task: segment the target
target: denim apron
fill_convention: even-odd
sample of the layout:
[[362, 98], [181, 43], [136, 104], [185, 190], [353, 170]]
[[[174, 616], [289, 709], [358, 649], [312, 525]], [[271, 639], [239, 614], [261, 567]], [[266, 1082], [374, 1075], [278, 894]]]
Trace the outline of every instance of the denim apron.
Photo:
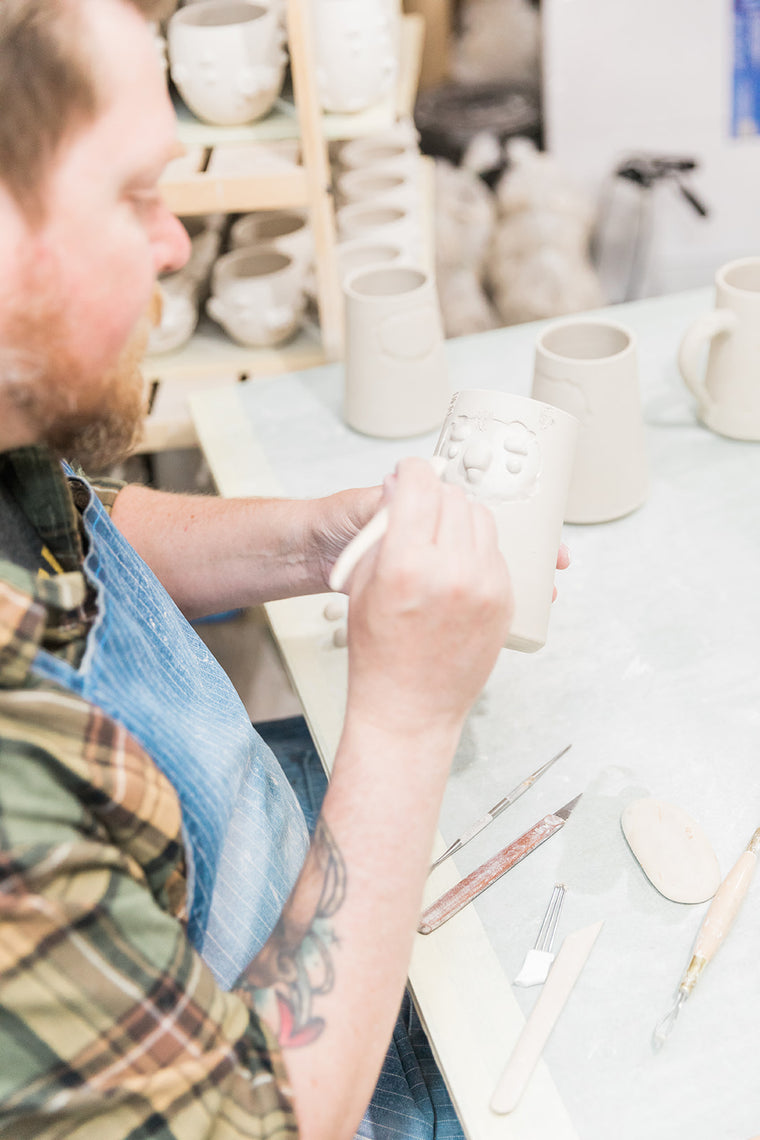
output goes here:
[[302, 811], [277, 759], [254, 730], [245, 709], [229, 679], [149, 569], [115, 527], [93, 491], [82, 516], [90, 546], [84, 562], [84, 574], [97, 593], [97, 613], [79, 669], [40, 649], [31, 667], [36, 675], [52, 680], [94, 704], [124, 725], [146, 750], [175, 788], [180, 802], [188, 865], [188, 935], [224, 989], [229, 989], [268, 938], [300, 871], [310, 842]]
[[[313, 828], [327, 781], [302, 719], [266, 725], [266, 733], [281, 760], [255, 730], [229, 679], [145, 563], [118, 531], [93, 491], [82, 517], [89, 544], [83, 573], [97, 592], [97, 613], [79, 669], [40, 649], [31, 668], [37, 676], [54, 681], [102, 709], [129, 729], [171, 782], [180, 800], [188, 868], [189, 936], [223, 988], [229, 989], [266, 941], [299, 874], [310, 841], [301, 802]], [[421, 1025], [407, 993], [372, 1101], [355, 1136], [360, 1140], [463, 1140], [463, 1133]]]

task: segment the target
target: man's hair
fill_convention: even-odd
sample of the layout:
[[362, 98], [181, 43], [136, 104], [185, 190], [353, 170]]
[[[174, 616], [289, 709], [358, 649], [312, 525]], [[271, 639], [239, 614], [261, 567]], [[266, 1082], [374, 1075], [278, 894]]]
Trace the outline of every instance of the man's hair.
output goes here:
[[[87, 38], [80, 0], [0, 0], [0, 179], [28, 221], [39, 222], [44, 216], [45, 186], [52, 162], [60, 146], [73, 131], [95, 118], [100, 107], [101, 97], [87, 47]], [[125, 0], [151, 20], [161, 18], [177, 4], [165, 0]]]

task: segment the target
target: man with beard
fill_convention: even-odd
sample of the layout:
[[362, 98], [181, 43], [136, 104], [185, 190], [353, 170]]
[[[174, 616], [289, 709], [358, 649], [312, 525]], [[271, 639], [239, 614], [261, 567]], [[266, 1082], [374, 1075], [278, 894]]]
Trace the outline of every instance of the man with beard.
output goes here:
[[[431, 1098], [408, 1088], [408, 1047], [400, 1028], [387, 1058], [404, 984], [444, 784], [465, 716], [491, 670], [511, 617], [509, 582], [490, 514], [435, 478], [424, 461], [405, 461], [384, 488], [350, 491], [309, 502], [179, 497], [135, 486], [94, 485], [81, 473], [114, 461], [129, 448], [144, 414], [139, 362], [156, 274], [184, 263], [188, 236], [163, 205], [156, 183], [174, 148], [174, 118], [145, 16], [157, 15], [151, 0], [2, 0], [0, 8], [0, 642], [0, 1136], [110, 1139], [276, 1137], [424, 1136], [461, 1134], [432, 1065], [423, 1061]], [[329, 789], [310, 829], [282, 768], [251, 726], [229, 682], [189, 627], [186, 618], [324, 589], [336, 555], [385, 500], [391, 517], [385, 539], [361, 561], [350, 581], [349, 692], [344, 728]]]

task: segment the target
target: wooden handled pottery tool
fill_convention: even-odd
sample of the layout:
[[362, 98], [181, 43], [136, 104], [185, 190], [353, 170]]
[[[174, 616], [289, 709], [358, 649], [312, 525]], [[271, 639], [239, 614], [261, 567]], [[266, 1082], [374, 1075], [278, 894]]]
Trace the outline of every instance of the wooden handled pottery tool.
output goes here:
[[734, 922], [752, 879], [760, 849], [760, 827], [754, 833], [747, 847], [723, 881], [714, 896], [698, 932], [691, 959], [679, 985], [675, 1002], [671, 1010], [658, 1022], [653, 1035], [653, 1048], [657, 1051], [661, 1048], [672, 1029], [682, 1005], [690, 995], [700, 975], [717, 951]]
[[568, 745], [518, 785], [482, 816], [444, 851], [431, 865], [431, 871], [439, 865], [450, 856], [457, 852], [474, 838], [499, 815], [519, 798], [559, 759], [570, 749], [572, 745]]
[[[385, 534], [388, 524], [388, 508], [383, 505], [370, 520], [351, 540], [342, 551], [333, 566], [329, 579], [330, 589], [336, 592], [341, 591], [360, 560]], [[428, 457], [428, 461], [438, 476], [442, 474], [446, 461], [439, 456]]]
[[550, 837], [563, 827], [581, 797], [580, 794], [554, 813], [549, 813], [528, 831], [489, 859], [445, 893], [423, 912], [418, 929], [420, 934], [429, 934], [454, 915]]
[[547, 1040], [592, 949], [603, 924], [602, 921], [567, 935], [550, 971], [545, 985], [527, 1021], [495, 1089], [490, 1106], [493, 1112], [504, 1114], [514, 1110], [538, 1061]]

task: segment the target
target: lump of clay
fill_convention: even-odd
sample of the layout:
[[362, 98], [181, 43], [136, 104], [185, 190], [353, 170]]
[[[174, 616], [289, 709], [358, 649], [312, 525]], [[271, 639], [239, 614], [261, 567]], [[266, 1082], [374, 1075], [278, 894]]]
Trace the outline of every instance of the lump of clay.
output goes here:
[[621, 826], [627, 842], [646, 875], [658, 891], [670, 900], [683, 903], [700, 903], [712, 897], [721, 882], [719, 864], [710, 843], [702, 829], [680, 808], [655, 798], [641, 798], [627, 805], [621, 816]]

